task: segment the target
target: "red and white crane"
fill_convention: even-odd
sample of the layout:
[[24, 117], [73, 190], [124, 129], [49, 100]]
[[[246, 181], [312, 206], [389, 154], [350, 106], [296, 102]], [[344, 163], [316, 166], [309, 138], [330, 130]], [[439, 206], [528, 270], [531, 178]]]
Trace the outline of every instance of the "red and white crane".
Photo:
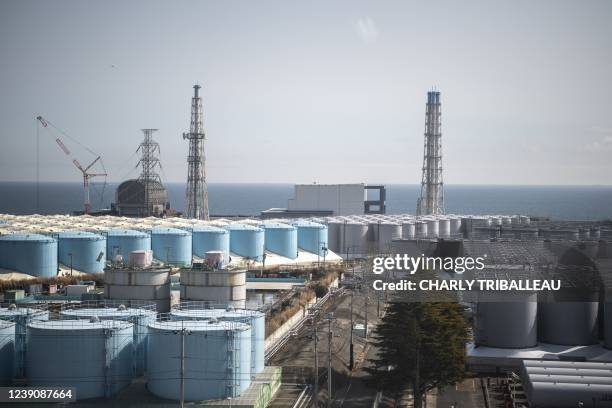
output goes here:
[[[87, 148], [84, 148], [97, 157], [86, 167], [83, 167], [76, 158], [74, 158], [70, 151], [59, 137], [54, 135], [56, 142], [63, 152], [71, 159], [73, 164], [79, 169], [82, 174], [83, 179], [84, 197], [84, 213], [87, 214], [91, 212], [91, 206], [89, 190], [89, 180], [94, 177], [106, 177], [107, 175], [101, 160], [101, 156], [96, 154]], [[37, 116], [37, 119], [43, 127], [48, 129], [50, 125], [59, 132], [64, 133], [50, 122], [41, 116]], [[102, 165], [103, 173], [94, 173], [89, 171], [98, 161]]]

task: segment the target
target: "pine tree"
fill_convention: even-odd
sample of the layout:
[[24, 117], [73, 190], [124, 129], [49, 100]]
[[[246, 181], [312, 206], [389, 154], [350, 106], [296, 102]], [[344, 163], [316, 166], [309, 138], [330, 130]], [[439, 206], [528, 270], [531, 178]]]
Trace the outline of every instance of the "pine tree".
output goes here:
[[436, 302], [432, 303], [419, 303], [395, 302], [390, 304], [385, 317], [374, 331], [373, 338], [378, 351], [377, 356], [371, 360], [371, 367], [367, 369], [378, 387], [383, 390], [397, 396], [408, 386], [413, 390], [414, 408], [421, 408], [423, 399], [426, 393], [433, 389], [455, 384], [464, 378], [466, 361], [465, 345], [469, 338], [469, 326], [464, 315], [464, 308], [457, 303]]

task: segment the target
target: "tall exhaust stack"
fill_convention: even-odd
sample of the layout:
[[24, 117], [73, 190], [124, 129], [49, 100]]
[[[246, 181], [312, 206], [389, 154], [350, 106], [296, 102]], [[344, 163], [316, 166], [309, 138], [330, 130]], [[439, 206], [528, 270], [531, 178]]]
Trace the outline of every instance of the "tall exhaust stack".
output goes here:
[[442, 171], [441, 117], [440, 91], [430, 91], [427, 96], [425, 129], [424, 138], [424, 154], [422, 172], [421, 192], [420, 197], [417, 201], [417, 215], [444, 214], [443, 176]]
[[203, 125], [202, 100], [199, 95], [200, 85], [194, 85], [194, 95], [192, 99], [190, 133], [183, 133], [183, 138], [189, 140], [188, 173], [186, 195], [186, 214], [188, 218], [193, 218], [207, 220], [209, 219], [208, 199], [206, 178], [204, 145], [205, 135]]

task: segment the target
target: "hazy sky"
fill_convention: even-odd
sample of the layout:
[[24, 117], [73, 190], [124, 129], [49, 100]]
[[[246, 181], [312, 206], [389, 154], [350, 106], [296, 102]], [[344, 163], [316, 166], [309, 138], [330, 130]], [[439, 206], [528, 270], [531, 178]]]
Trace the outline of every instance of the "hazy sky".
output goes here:
[[[192, 84], [203, 85], [208, 175], [209, 182], [353, 182], [420, 183], [426, 92], [434, 86], [442, 92], [444, 182], [455, 184], [612, 184], [612, 1], [369, 1], [15, 1], [0, 0], [0, 180], [35, 180], [35, 116], [40, 114], [102, 156], [112, 181], [137, 175], [133, 154], [141, 138], [140, 128], [157, 128], [165, 181], [185, 181], [187, 145], [181, 134], [188, 129]], [[41, 180], [79, 181], [79, 173], [63, 155], [48, 132], [41, 133]], [[83, 163], [93, 158], [69, 140], [65, 141]]]

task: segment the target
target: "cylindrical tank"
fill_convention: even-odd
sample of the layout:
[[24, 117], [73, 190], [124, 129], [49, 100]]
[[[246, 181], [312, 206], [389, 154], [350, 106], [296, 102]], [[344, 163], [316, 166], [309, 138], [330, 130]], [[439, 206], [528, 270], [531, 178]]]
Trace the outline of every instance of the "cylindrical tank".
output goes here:
[[76, 231], [67, 231], [59, 233], [58, 238], [58, 262], [67, 267], [71, 267], [81, 272], [98, 273], [102, 273], [106, 263], [106, 238], [101, 235], [88, 232]]
[[184, 356], [184, 400], [192, 401], [233, 398], [239, 396], [250, 384], [251, 346], [251, 330], [249, 324], [210, 319], [203, 321], [194, 320], [157, 322], [149, 325], [148, 382], [147, 387], [150, 392], [159, 397], [174, 400], [180, 400], [181, 356]]
[[142, 232], [133, 230], [121, 229], [112, 229], [107, 232], [107, 251], [106, 249], [107, 258], [114, 261], [117, 255], [121, 256], [123, 260], [127, 262], [130, 252], [142, 250], [151, 250], [151, 238], [149, 234]]
[[444, 238], [449, 238], [451, 234], [451, 220], [446, 218], [441, 218], [443, 219], [439, 219], [439, 237]]
[[374, 242], [374, 249], [376, 253], [387, 252], [391, 251], [391, 244], [393, 240], [401, 239], [402, 235], [402, 226], [399, 224], [387, 221], [378, 221], [368, 223], [368, 233], [370, 241]]
[[522, 226], [523, 225], [529, 225], [531, 222], [531, 220], [529, 216], [525, 216], [521, 215], [520, 218]]
[[416, 230], [416, 237], [419, 238], [424, 238], [428, 236], [428, 225], [426, 222], [422, 221], [417, 221], [415, 222]]
[[298, 253], [297, 248], [297, 228], [291, 225], [279, 223], [266, 223], [263, 225], [265, 233], [265, 249], [272, 252], [287, 258], [293, 259], [297, 258]]
[[15, 323], [7, 321], [0, 320], [0, 386], [10, 385], [14, 374], [15, 364], [14, 366], [15, 354]]
[[38, 277], [55, 277], [58, 271], [57, 248], [57, 240], [51, 237], [37, 234], [8, 234], [4, 235], [0, 235], [0, 268], [5, 269], [12, 270]]
[[264, 230], [258, 227], [246, 224], [231, 224], [226, 227], [230, 233], [230, 250], [237, 255], [245, 258], [259, 262], [262, 262], [264, 251]]
[[228, 270], [230, 269], [207, 271], [209, 270], [189, 270], [185, 269], [180, 271], [180, 296], [181, 300], [205, 301], [210, 303], [239, 308], [245, 307], [246, 301], [246, 270]]
[[322, 224], [313, 222], [300, 220], [293, 224], [297, 229], [297, 246], [305, 251], [317, 254], [320, 256], [325, 256], [323, 248], [328, 248], [328, 227]]
[[15, 305], [11, 305], [6, 308], [0, 308], [0, 320], [5, 321], [10, 321], [15, 323], [15, 363], [14, 361], [15, 375], [18, 377], [22, 377], [24, 373], [26, 354], [27, 330], [27, 325], [32, 322], [37, 321], [45, 321], [49, 319], [49, 314], [47, 310], [37, 309], [29, 307], [15, 307]]
[[330, 221], [327, 223], [328, 231], [328, 248], [332, 251], [336, 253], [340, 252], [340, 232], [342, 227], [345, 223], [338, 221]]
[[414, 222], [415, 221], [410, 221], [406, 222], [402, 222], [402, 238], [405, 239], [414, 239], [416, 235], [416, 226]]
[[562, 345], [588, 345], [597, 343], [598, 323], [598, 302], [576, 302], [540, 302], [538, 306], [539, 320], [539, 331], [540, 341], [546, 343]]
[[590, 234], [591, 239], [598, 240], [601, 238], [601, 229], [598, 227], [591, 227]]
[[101, 320], [114, 320], [127, 321], [133, 324], [133, 346], [134, 350], [133, 367], [134, 376], [140, 376], [144, 374], [146, 365], [148, 325], [156, 321], [156, 311], [137, 308], [121, 307], [115, 308], [93, 308], [71, 309], [64, 310], [60, 312], [61, 318], [65, 320], [76, 320], [83, 319], [90, 320], [95, 317]]
[[130, 322], [112, 321], [60, 320], [56, 321], [33, 322], [28, 325], [26, 369], [29, 386], [40, 386], [75, 387], [77, 400], [113, 396], [130, 383], [132, 377], [133, 326]]
[[189, 231], [173, 228], [156, 227], [151, 230], [151, 247], [155, 258], [169, 265], [186, 266], [190, 266], [192, 262], [192, 237]]
[[439, 236], [439, 220], [437, 219], [429, 219], [431, 220], [427, 220], [427, 228], [428, 236], [434, 238]]
[[536, 293], [521, 295], [522, 301], [518, 298], [507, 302], [481, 302], [477, 304], [476, 339], [479, 345], [498, 348], [525, 348], [537, 346], [537, 310], [538, 306]]
[[457, 217], [454, 217], [450, 219], [451, 225], [451, 235], [454, 236], [461, 234], [461, 218]]
[[105, 283], [104, 287], [106, 299], [121, 300], [127, 299], [149, 301], [154, 302], [157, 306], [157, 311], [161, 313], [165, 313], [170, 311], [170, 297], [171, 293], [170, 268], [165, 268], [135, 269], [107, 268], [104, 273], [104, 277]]
[[604, 303], [604, 344], [607, 349], [612, 349], [612, 301], [608, 301]]
[[247, 323], [251, 326], [251, 375], [259, 373], [264, 370], [265, 354], [265, 315], [259, 311], [244, 309], [179, 309], [171, 311], [171, 316], [173, 320], [206, 320], [214, 318], [219, 320], [223, 320]]
[[348, 221], [340, 225], [340, 251], [339, 255], [348, 256], [350, 258], [366, 254], [367, 250], [367, 245], [368, 225], [364, 223]]
[[192, 234], [192, 250], [194, 255], [205, 259], [205, 254], [210, 251], [222, 251], [224, 255], [224, 264], [229, 260], [230, 252], [230, 233], [226, 229], [205, 225], [199, 225], [193, 227]]

